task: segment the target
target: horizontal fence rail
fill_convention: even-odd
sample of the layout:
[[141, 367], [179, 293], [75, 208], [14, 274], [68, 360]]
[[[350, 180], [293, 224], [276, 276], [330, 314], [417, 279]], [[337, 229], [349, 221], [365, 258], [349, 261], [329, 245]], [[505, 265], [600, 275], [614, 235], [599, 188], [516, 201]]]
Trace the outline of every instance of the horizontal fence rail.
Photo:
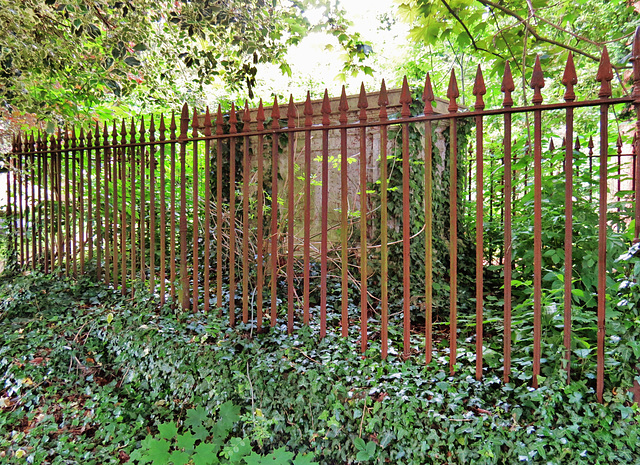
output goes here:
[[[567, 377], [571, 366], [572, 270], [574, 190], [587, 180], [595, 183], [588, 200], [598, 213], [597, 312], [597, 396], [602, 401], [604, 371], [607, 228], [623, 228], [635, 219], [634, 241], [638, 242], [640, 223], [638, 137], [626, 146], [609, 114], [614, 106], [640, 107], [640, 51], [637, 37], [633, 49], [635, 85], [631, 96], [611, 98], [612, 68], [605, 48], [597, 77], [601, 85], [598, 100], [576, 102], [573, 87], [578, 81], [570, 54], [562, 81], [566, 89], [563, 103], [544, 103], [541, 91], [545, 83], [539, 59], [532, 74], [533, 106], [513, 106], [514, 83], [507, 63], [502, 84], [502, 108], [485, 109], [486, 90], [480, 66], [475, 79], [473, 111], [459, 109], [456, 75], [451, 73], [446, 111], [439, 112], [428, 74], [419, 111], [405, 78], [395, 114], [390, 115], [388, 93], [383, 82], [374, 110], [363, 85], [355, 109], [343, 91], [336, 110], [326, 92], [323, 101], [286, 105], [254, 109], [200, 114], [184, 105], [181, 114], [91, 128], [64, 128], [53, 134], [18, 134], [5, 161], [9, 169], [5, 210], [11, 246], [19, 268], [76, 277], [89, 271], [126, 295], [142, 282], [164, 302], [185, 310], [224, 313], [230, 325], [253, 324], [259, 330], [282, 323], [290, 333], [300, 326], [318, 322], [320, 338], [336, 326], [344, 337], [357, 337], [362, 353], [375, 343], [384, 358], [399, 346], [405, 359], [417, 353], [416, 326], [423, 332], [426, 363], [446, 355], [453, 375], [458, 354], [459, 312], [463, 298], [474, 300], [476, 377], [482, 379], [485, 337], [503, 337], [504, 381], [511, 376], [512, 310], [517, 303], [513, 296], [513, 222], [524, 215], [532, 218], [532, 385], [536, 388], [542, 359], [543, 303], [547, 291], [543, 283], [543, 203], [549, 194], [544, 187], [543, 171], [561, 184], [565, 197], [562, 318]], [[485, 277], [492, 268], [502, 274], [503, 335], [484, 335], [486, 297], [497, 293], [486, 288]], [[600, 132], [585, 136], [574, 131], [575, 112], [596, 109]], [[525, 142], [513, 139], [514, 119], [524, 113], [533, 135]], [[566, 114], [562, 131], [545, 126], [545, 115], [552, 111]], [[444, 330], [449, 340], [448, 351], [435, 350]], [[501, 128], [500, 144], [490, 144], [497, 134], [484, 132], [488, 126]], [[459, 244], [473, 233], [471, 255]], [[618, 211], [620, 222], [613, 226], [606, 215]], [[531, 211], [516, 211], [515, 204], [530, 206]], [[490, 235], [485, 223], [499, 225]], [[469, 270], [473, 284], [460, 277]], [[460, 139], [466, 126], [470, 141]], [[411, 274], [418, 262], [422, 275]], [[436, 266], [447, 271], [436, 277]]]

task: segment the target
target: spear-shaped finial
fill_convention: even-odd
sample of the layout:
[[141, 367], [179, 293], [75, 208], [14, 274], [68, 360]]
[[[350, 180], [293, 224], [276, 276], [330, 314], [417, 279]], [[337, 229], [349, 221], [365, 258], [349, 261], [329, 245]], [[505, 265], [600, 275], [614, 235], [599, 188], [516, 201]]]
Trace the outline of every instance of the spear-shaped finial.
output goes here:
[[387, 109], [386, 108], [388, 104], [388, 98], [385, 80], [383, 78], [381, 85], [381, 89], [379, 94], [378, 103], [380, 109], [379, 116], [380, 120], [384, 120], [388, 119]]
[[450, 113], [456, 113], [459, 108], [456, 100], [459, 96], [459, 92], [458, 88], [457, 81], [455, 74], [455, 70], [452, 69], [451, 72], [449, 84], [447, 92], [447, 96], [450, 101], [448, 109]]
[[250, 130], [251, 116], [249, 107], [248, 102], [249, 101], [245, 99], [245, 106], [243, 112], [242, 120], [243, 124], [242, 128], [242, 132], [249, 132]]
[[212, 123], [210, 111], [208, 106], [207, 105], [206, 110], [204, 124], [204, 134], [207, 138], [208, 137], [212, 135]]
[[231, 103], [231, 108], [229, 118], [229, 132], [230, 134], [234, 134], [238, 133], [237, 128], [238, 119], [237, 121], [237, 115], [234, 102]]
[[562, 80], [562, 84], [566, 87], [566, 91], [564, 95], [565, 101], [570, 102], [574, 101], [576, 96], [575, 97], [574, 86], [578, 83], [572, 52], [569, 52]]
[[368, 108], [368, 100], [365, 88], [364, 83], [361, 83], [361, 85], [358, 103], [358, 108], [360, 109], [359, 118], [360, 122], [365, 122], [367, 119], [367, 113], [366, 109]]
[[539, 105], [543, 103], [543, 98], [541, 93], [541, 89], [545, 87], [544, 76], [541, 66], [540, 61], [539, 55], [537, 55], [531, 79], [530, 86], [534, 91], [534, 95], [531, 102], [535, 105]]
[[331, 108], [327, 89], [325, 89], [322, 106], [321, 108], [322, 120], [322, 124], [324, 125], [328, 125], [330, 124], [330, 120], [329, 116], [331, 113]]
[[424, 104], [425, 102], [424, 111], [425, 115], [434, 113], [433, 106], [432, 104], [435, 100], [435, 98], [429, 73], [426, 74], [424, 89], [422, 97]]
[[292, 95], [290, 95], [290, 97], [287, 111], [288, 123], [287, 123], [289, 128], [295, 128], [295, 120], [297, 116], [297, 110]]
[[503, 101], [503, 107], [508, 108], [512, 107], [514, 103], [511, 94], [515, 90], [515, 86], [512, 75], [509, 62], [507, 61], [505, 65], [505, 68], [501, 87], [501, 91], [505, 94]]
[[260, 99], [259, 104], [256, 120], [257, 120], [257, 129], [258, 131], [262, 131], [265, 129], [264, 124], [266, 120], [262, 99]]
[[401, 117], [407, 118], [411, 116], [411, 112], [410, 105], [412, 102], [412, 97], [410, 92], [406, 75], [404, 75], [400, 98], [400, 103], [402, 104], [401, 113]]
[[221, 107], [219, 103], [216, 118], [216, 135], [222, 135], [224, 132], [223, 128], [224, 122]]
[[280, 127], [279, 120], [280, 116], [280, 112], [277, 99], [277, 95], [275, 98], [274, 96], [274, 103], [272, 107], [271, 115], [272, 121], [271, 125], [272, 129], [279, 129]]
[[611, 81], [613, 78], [613, 72], [607, 48], [608, 47], [604, 46], [598, 70], [596, 77], [596, 80], [601, 83], [601, 87], [598, 95], [601, 98], [609, 98], [612, 94]]
[[189, 112], [187, 103], [184, 103], [181, 114], [180, 123], [180, 134], [179, 139], [187, 139], [187, 133], [190, 119], [189, 116]]
[[311, 127], [313, 123], [313, 105], [312, 107], [310, 92], [308, 91], [304, 107], [305, 123], [305, 127]]
[[348, 120], [347, 116], [347, 112], [349, 108], [347, 99], [345, 86], [343, 84], [342, 88], [340, 101], [338, 109], [339, 111], [339, 120], [340, 124], [346, 124]]
[[483, 97], [486, 93], [486, 89], [481, 68], [478, 64], [476, 76], [473, 89], [473, 95], [476, 96], [475, 109], [476, 111], [480, 111], [484, 109], [485, 105]]

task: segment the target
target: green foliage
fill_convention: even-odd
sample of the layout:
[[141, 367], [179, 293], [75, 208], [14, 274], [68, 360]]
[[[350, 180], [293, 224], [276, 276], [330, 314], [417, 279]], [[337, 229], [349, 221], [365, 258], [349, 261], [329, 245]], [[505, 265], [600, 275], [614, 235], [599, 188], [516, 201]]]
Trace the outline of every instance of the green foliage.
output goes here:
[[[172, 106], [184, 100], [192, 102], [203, 95], [204, 86], [223, 83], [226, 91], [246, 90], [251, 99], [259, 63], [275, 63], [286, 73], [290, 71], [285, 59], [286, 50], [311, 32], [324, 31], [337, 38], [346, 53], [346, 69], [363, 68], [359, 39], [347, 32], [348, 24], [342, 11], [330, 2], [321, 0], [287, 3], [255, 0], [228, 2], [191, 1], [163, 2], [140, 0], [133, 2], [85, 2], [81, 0], [29, 0], [13, 4], [3, 3], [0, 7], [0, 21], [8, 27], [0, 40], [0, 97], [7, 108], [35, 114], [42, 119], [88, 120], [97, 113], [108, 119], [125, 104], [131, 108]], [[305, 13], [307, 8], [322, 9], [325, 15], [316, 22], [311, 22]]]
[[299, 460], [294, 460], [295, 455], [281, 448], [263, 456], [252, 451], [250, 440], [234, 437], [227, 440], [233, 428], [240, 420], [240, 408], [227, 401], [219, 406], [218, 420], [214, 423], [209, 412], [201, 406], [187, 411], [181, 434], [174, 421], [158, 424], [158, 435], [149, 435], [141, 442], [141, 446], [131, 454], [130, 459], [139, 464], [162, 464], [171, 463], [178, 465], [190, 463], [207, 465], [220, 463], [257, 465], [271, 463], [300, 465], [310, 463], [313, 459], [313, 454], [308, 454]]
[[[222, 331], [223, 323], [215, 315], [186, 314], [177, 316], [163, 308], [157, 310], [152, 297], [139, 293], [133, 301], [86, 279], [78, 283], [36, 274], [4, 281], [0, 286], [0, 360], [1, 376], [0, 452], [5, 463], [76, 461], [86, 463], [110, 463], [131, 458], [149, 463], [186, 463], [189, 457], [223, 463], [309, 463], [313, 453], [318, 463], [399, 463], [406, 464], [479, 463], [631, 463], [637, 456], [639, 413], [626, 391], [633, 380], [634, 347], [638, 339], [637, 304], [640, 293], [635, 285], [640, 267], [637, 247], [617, 261], [623, 280], [615, 304], [634, 312], [634, 318], [615, 317], [607, 322], [607, 337], [620, 336], [629, 341], [607, 346], [604, 404], [598, 404], [589, 377], [567, 385], [559, 354], [545, 343], [544, 379], [539, 390], [530, 389], [530, 356], [514, 353], [512, 383], [502, 383], [499, 357], [489, 360], [482, 382], [473, 377], [474, 343], [461, 343], [456, 376], [448, 377], [438, 359], [425, 368], [421, 357], [404, 361], [398, 357], [380, 361], [377, 341], [362, 358], [349, 341], [330, 333], [320, 342], [315, 336], [317, 328], [299, 328], [291, 337], [279, 327], [251, 339], [248, 326]], [[261, 417], [268, 422], [269, 437], [257, 431]], [[582, 362], [592, 366], [592, 358]]]

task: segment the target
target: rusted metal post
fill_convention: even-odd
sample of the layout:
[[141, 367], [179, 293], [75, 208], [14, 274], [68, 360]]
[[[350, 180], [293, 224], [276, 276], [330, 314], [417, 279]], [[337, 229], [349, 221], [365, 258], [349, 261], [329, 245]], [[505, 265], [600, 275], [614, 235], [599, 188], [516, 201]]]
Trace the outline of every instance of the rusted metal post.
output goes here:
[[152, 114], [151, 118], [149, 132], [149, 141], [151, 145], [149, 147], [149, 193], [150, 197], [149, 216], [149, 238], [150, 242], [149, 253], [149, 284], [151, 293], [155, 293], [156, 289], [156, 254], [157, 250], [156, 241], [156, 231], [157, 227], [156, 220], [156, 175], [155, 171], [156, 165], [156, 131], [154, 118]]
[[211, 253], [210, 249], [211, 231], [211, 178], [210, 167], [211, 147], [212, 125], [210, 112], [208, 106], [205, 113], [204, 128], [205, 143], [204, 160], [204, 173], [205, 177], [204, 196], [205, 217], [204, 218], [204, 255], [203, 259], [204, 271], [204, 281], [203, 285], [204, 301], [204, 305], [203, 310], [205, 314], [209, 312], [210, 308], [210, 282], [211, 272], [210, 257]]
[[278, 134], [275, 130], [279, 129], [279, 122], [280, 114], [278, 106], [277, 98], [275, 98], [271, 113], [272, 123], [271, 129], [274, 130], [272, 134], [272, 181], [271, 204], [271, 228], [270, 232], [271, 262], [271, 319], [270, 323], [272, 327], [276, 325], [277, 317], [277, 285], [279, 265], [278, 248], [279, 233], [278, 230], [278, 140]]
[[[425, 229], [425, 364], [431, 364], [433, 351], [433, 225], [432, 227], [433, 218], [433, 129], [431, 120], [426, 120], [425, 125], [424, 195]], [[422, 98], [424, 102], [424, 114], [430, 116], [434, 114], [433, 105], [435, 99], [429, 74], [427, 74]]]
[[[541, 324], [542, 302], [542, 110], [536, 109], [534, 113], [534, 281], [534, 336], [533, 359], [533, 377], [532, 384], [534, 388], [538, 388], [538, 378], [540, 374], [541, 352]], [[543, 101], [541, 90], [545, 85], [544, 78], [540, 63], [539, 57], [537, 55], [530, 86], [534, 89], [534, 95], [532, 99], [533, 106], [540, 106]]]
[[237, 133], [237, 118], [234, 104], [232, 101], [229, 122], [229, 133], [232, 135], [229, 139], [229, 149], [230, 155], [229, 168], [229, 244], [229, 316], [230, 326], [234, 327], [236, 318], [235, 313], [236, 275], [235, 254], [236, 256], [236, 137], [233, 136]]
[[[216, 141], [216, 233], [216, 259], [217, 263], [216, 274], [216, 304], [219, 316], [222, 316], [222, 284], [223, 270], [222, 247], [223, 238], [222, 237], [222, 213], [223, 193], [222, 184], [223, 180], [222, 173], [222, 153], [223, 149], [222, 142], [222, 138], [218, 137]], [[223, 135], [223, 118], [220, 104], [218, 107], [216, 121], [216, 135], [219, 136]]]
[[[410, 265], [411, 263], [410, 257], [411, 245], [410, 241], [411, 231], [411, 224], [410, 213], [411, 209], [410, 194], [410, 169], [409, 132], [408, 122], [402, 123], [402, 172], [403, 176], [402, 191], [402, 203], [403, 207], [402, 222], [403, 277], [403, 356], [406, 360], [410, 355], [410, 335], [411, 315], [410, 311], [411, 297], [410, 279], [411, 269]], [[405, 75], [403, 82], [400, 100], [402, 105], [401, 114], [401, 118], [409, 118], [411, 114], [410, 106], [412, 99], [407, 80]]]
[[[192, 275], [192, 309], [195, 314], [198, 310], [199, 294], [199, 220], [198, 216], [199, 210], [199, 185], [198, 172], [199, 168], [198, 151], [198, 135], [199, 121], [197, 112], [194, 106], [192, 122], [192, 135], [193, 139], [192, 146], [192, 167], [193, 171], [192, 188], [192, 229], [193, 227], [192, 236], [192, 258], [193, 262]], [[205, 299], [208, 297], [205, 294]]]
[[180, 133], [179, 137], [180, 151], [179, 155], [180, 159], [180, 219], [179, 223], [180, 233], [180, 305], [182, 310], [187, 310], [189, 306], [189, 277], [187, 271], [187, 213], [186, 200], [187, 194], [186, 171], [186, 156], [187, 134], [190, 119], [187, 103], [183, 105], [180, 121]]
[[[287, 166], [288, 170], [287, 177], [288, 190], [287, 195], [287, 237], [288, 241], [287, 246], [287, 291], [288, 295], [287, 304], [287, 330], [290, 335], [293, 331], [294, 317], [294, 238], [294, 200], [295, 174], [294, 167], [295, 163], [296, 133], [292, 132], [288, 134], [288, 147], [289, 151], [288, 155]], [[296, 108], [291, 94], [287, 113], [289, 130], [295, 128]]]
[[340, 160], [340, 182], [341, 204], [341, 225], [340, 229], [341, 235], [341, 315], [341, 335], [345, 338], [348, 334], [349, 319], [348, 314], [348, 269], [349, 265], [348, 260], [348, 203], [347, 199], [348, 193], [348, 176], [347, 131], [346, 127], [348, 106], [345, 88], [343, 84], [341, 97], [339, 105], [339, 122], [342, 127], [340, 129], [340, 145], [341, 149]]
[[84, 139], [84, 128], [81, 127], [78, 142], [79, 156], [78, 154], [79, 164], [79, 173], [78, 171], [79, 179], [79, 225], [80, 257], [80, 273], [84, 275], [85, 265], [85, 250], [87, 239], [85, 236], [85, 226], [86, 222], [85, 213], [85, 180], [84, 176], [85, 166], [85, 151], [86, 151]]
[[[250, 272], [249, 261], [249, 236], [250, 232], [249, 217], [249, 201], [250, 165], [249, 157], [250, 143], [250, 137], [246, 134], [243, 139], [243, 161], [242, 165], [243, 171], [242, 191], [243, 213], [242, 256], [242, 268], [243, 272], [242, 279], [242, 309], [242, 320], [245, 325], [249, 322], [249, 276]], [[243, 122], [242, 133], [250, 133], [251, 114], [249, 110], [248, 101], [245, 101], [245, 106], [242, 120]]]
[[305, 174], [304, 197], [305, 201], [304, 208], [304, 267], [303, 314], [303, 321], [305, 325], [309, 325], [310, 321], [310, 228], [311, 218], [310, 219], [311, 206], [311, 133], [310, 129], [313, 122], [313, 108], [311, 103], [310, 92], [307, 92], [307, 96], [304, 109], [305, 121]]
[[[381, 324], [381, 355], [382, 359], [386, 359], [388, 354], [388, 165], [387, 149], [388, 141], [388, 126], [384, 123], [380, 128], [380, 155], [381, 203], [381, 222], [380, 226], [381, 236]], [[388, 97], [385, 82], [383, 78], [378, 100], [379, 110], [379, 118], [380, 122], [384, 122], [388, 120], [387, 108], [388, 102]]]
[[[450, 269], [450, 349], [449, 371], [452, 376], [454, 372], [457, 355], [457, 243], [458, 239], [457, 234], [457, 223], [458, 219], [457, 210], [457, 154], [458, 150], [457, 145], [457, 119], [453, 115], [450, 119], [450, 162], [449, 166], [450, 174], [449, 199], [450, 221], [449, 241]], [[450, 114], [455, 115], [458, 110], [456, 99], [459, 95], [455, 73], [452, 69], [447, 95], [450, 100], [448, 109]]]
[[177, 127], [174, 113], [172, 113], [170, 128], [170, 138], [171, 142], [170, 157], [170, 170], [171, 174], [170, 185], [170, 238], [170, 286], [171, 308], [175, 308], [177, 291], [176, 286], [177, 277], [176, 264], [176, 245], [176, 215], [177, 211], [176, 198], [176, 146], [177, 138], [176, 131]]
[[[264, 215], [263, 211], [264, 205], [264, 158], [263, 154], [264, 148], [264, 136], [261, 132], [258, 136], [257, 147], [257, 165], [258, 169], [257, 176], [257, 254], [257, 276], [256, 289], [257, 295], [256, 299], [257, 315], [257, 321], [256, 326], [259, 333], [262, 329], [264, 316], [263, 314], [264, 270]], [[264, 125], [265, 117], [262, 99], [260, 101], [256, 117], [257, 123], [257, 131], [264, 131]]]
[[162, 306], [166, 303], [166, 235], [167, 230], [166, 209], [166, 146], [165, 142], [166, 138], [166, 128], [163, 113], [160, 116], [159, 130], [160, 168], [160, 225], [159, 229], [160, 241], [160, 294], [160, 302]]
[[[484, 243], [483, 239], [484, 217], [484, 190], [483, 175], [484, 163], [483, 140], [483, 116], [478, 114], [475, 118], [476, 130], [476, 235], [476, 379], [481, 381], [483, 366], [483, 293], [484, 289], [483, 284], [483, 263]], [[482, 96], [487, 93], [480, 65], [478, 66], [473, 91], [476, 98], [474, 111], [480, 111], [484, 110], [485, 104]], [[493, 259], [490, 253], [489, 260]]]
[[[504, 164], [505, 203], [504, 224], [504, 260], [503, 264], [504, 286], [504, 332], [503, 341], [504, 362], [503, 381], [508, 384], [511, 371], [511, 331], [512, 287], [511, 281], [512, 273], [512, 198], [514, 193], [512, 164], [512, 113], [504, 112]], [[506, 62], [501, 90], [505, 95], [502, 103], [504, 108], [510, 108], [514, 105], [511, 94], [515, 89], [509, 62]]]
[[[607, 176], [608, 146], [608, 122], [609, 102], [600, 105], [600, 125], [599, 208], [598, 263], [598, 281], [597, 300], [598, 306], [597, 357], [596, 394], [599, 402], [603, 402], [604, 378], [604, 362], [606, 295], [606, 264], [607, 226]], [[602, 84], [598, 95], [602, 99], [609, 99], [612, 94], [610, 82], [613, 78], [613, 73], [606, 46], [605, 45], [602, 55], [596, 80]]]
[[[360, 303], [361, 310], [360, 319], [361, 345], [360, 349], [363, 354], [366, 351], [368, 338], [367, 331], [368, 307], [367, 293], [368, 293], [367, 281], [368, 277], [367, 242], [367, 203], [368, 199], [367, 186], [367, 160], [366, 127], [361, 126], [360, 131], [360, 152], [359, 156], [360, 174], [360, 272], [361, 276], [360, 289], [361, 298]], [[358, 107], [360, 109], [359, 120], [363, 125], [367, 120], [367, 113], [368, 101], [363, 82], [361, 85]]]
[[322, 117], [322, 152], [321, 193], [321, 278], [321, 323], [320, 338], [324, 338], [326, 334], [327, 291], [327, 271], [328, 238], [327, 234], [328, 228], [328, 194], [329, 190], [328, 171], [328, 141], [329, 131], [327, 127], [330, 125], [330, 120], [331, 108], [326, 88], [321, 109]]
[[[572, 295], [572, 273], [573, 269], [572, 262], [573, 224], [573, 153], [570, 144], [565, 144], [564, 168], [565, 176], [565, 229], [564, 250], [565, 254], [564, 261], [564, 332], [563, 336], [565, 349], [565, 359], [567, 375], [567, 382], [570, 382], [571, 339], [572, 311], [571, 305]], [[578, 83], [572, 53], [569, 53], [562, 81], [566, 89], [564, 97], [566, 102], [572, 102], [576, 99], [573, 87]], [[574, 110], [570, 106], [566, 110], [566, 128], [565, 137], [568, 141], [573, 139]]]

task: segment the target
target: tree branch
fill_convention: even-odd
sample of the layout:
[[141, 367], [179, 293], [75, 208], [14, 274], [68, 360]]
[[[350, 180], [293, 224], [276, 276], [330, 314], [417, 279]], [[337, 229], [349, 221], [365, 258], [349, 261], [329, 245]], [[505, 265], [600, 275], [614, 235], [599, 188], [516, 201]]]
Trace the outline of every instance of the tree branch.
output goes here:
[[559, 46], [560, 47], [586, 57], [594, 61], [599, 62], [600, 58], [596, 56], [575, 47], [544, 37], [537, 33], [534, 27], [527, 22], [525, 18], [521, 17], [518, 13], [490, 0], [478, 0], [478, 2], [488, 7], [496, 8], [505, 14], [514, 18], [523, 23], [528, 32], [539, 41]]
[[479, 51], [483, 51], [491, 54], [499, 58], [504, 59], [501, 55], [478, 46], [473, 36], [466, 25], [450, 6], [446, 0], [440, 0], [448, 10], [461, 25], [464, 29], [471, 40], [473, 45], [475, 49]]

